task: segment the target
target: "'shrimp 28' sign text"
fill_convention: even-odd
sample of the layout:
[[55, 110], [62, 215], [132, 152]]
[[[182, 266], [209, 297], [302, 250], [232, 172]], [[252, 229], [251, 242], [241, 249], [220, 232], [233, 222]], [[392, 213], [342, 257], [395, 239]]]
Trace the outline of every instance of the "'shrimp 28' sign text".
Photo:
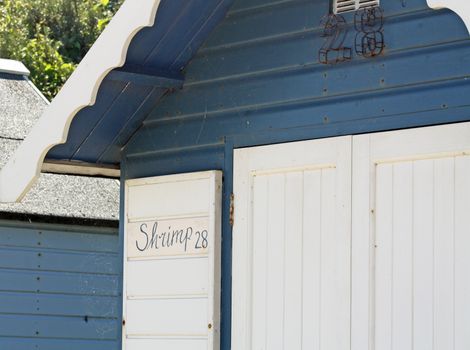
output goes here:
[[210, 243], [208, 221], [208, 217], [199, 217], [195, 218], [190, 218], [133, 222], [128, 224], [127, 246], [128, 252], [128, 257], [153, 257], [173, 255], [189, 255], [207, 253]]

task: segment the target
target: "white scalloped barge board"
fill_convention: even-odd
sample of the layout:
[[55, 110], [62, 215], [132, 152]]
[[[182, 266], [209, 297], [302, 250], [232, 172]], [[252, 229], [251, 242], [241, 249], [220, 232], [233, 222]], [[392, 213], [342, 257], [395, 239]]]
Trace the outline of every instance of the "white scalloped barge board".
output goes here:
[[435, 9], [447, 8], [451, 10], [460, 16], [464, 22], [470, 34], [470, 0], [427, 0], [427, 3], [430, 8]]
[[153, 26], [160, 0], [126, 0], [61, 90], [51, 103], [25, 140], [0, 173], [0, 202], [10, 202], [19, 201], [30, 188], [40, 173], [42, 163], [48, 151], [54, 146], [66, 141], [70, 125], [75, 115], [83, 108], [94, 104], [98, 90], [107, 73], [113, 69], [122, 66], [125, 62], [128, 48], [132, 39], [139, 30], [145, 27]]

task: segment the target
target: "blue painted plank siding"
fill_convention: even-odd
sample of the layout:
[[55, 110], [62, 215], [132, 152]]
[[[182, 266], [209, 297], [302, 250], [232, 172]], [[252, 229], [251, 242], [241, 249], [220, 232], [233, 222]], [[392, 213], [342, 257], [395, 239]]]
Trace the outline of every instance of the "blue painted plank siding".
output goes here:
[[0, 349], [17, 350], [41, 349], [46, 350], [64, 349], [111, 350], [119, 349], [120, 316], [121, 293], [119, 287], [121, 264], [118, 251], [118, 237], [116, 229], [103, 229], [83, 227], [66, 227], [58, 225], [44, 224], [39, 225], [0, 221]]
[[[213, 169], [224, 170], [222, 298], [222, 350], [230, 350], [231, 229], [228, 223], [228, 205], [232, 182], [232, 152], [234, 147], [240, 147], [455, 122], [470, 120], [470, 40], [464, 24], [457, 15], [447, 10], [434, 11], [428, 8], [425, 0], [381, 0], [386, 16], [384, 29], [386, 49], [382, 56], [372, 59], [354, 56], [352, 61], [332, 66], [318, 64], [318, 51], [323, 42], [320, 18], [328, 12], [329, 0], [236, 0], [225, 19], [214, 30], [185, 70], [186, 80], [184, 88], [165, 96], [149, 115], [124, 150], [121, 166], [123, 179]], [[346, 41], [352, 46], [355, 32], [352, 27]], [[345, 14], [347, 21], [352, 24], [353, 14]]]
[[[467, 103], [470, 48], [468, 36], [461, 20], [451, 12], [430, 10], [424, 0], [382, 2], [387, 15], [385, 28], [386, 54], [373, 60], [355, 57], [353, 61], [333, 66], [320, 65], [317, 61], [317, 52], [323, 41], [318, 23], [328, 6], [326, 1], [311, 1], [291, 0], [243, 10], [238, 5], [218, 27], [186, 69], [186, 83], [182, 90], [166, 96], [147, 118], [139, 131], [132, 139], [125, 152], [131, 163], [143, 157], [157, 161], [166, 157], [165, 152], [191, 151], [200, 152], [206, 145], [214, 149], [228, 137], [257, 139], [260, 134], [271, 134], [272, 143], [297, 138], [288, 132], [297, 128], [313, 129], [311, 137], [321, 137], [347, 133], [356, 133], [464, 120], [469, 116]], [[137, 167], [131, 166], [132, 170], [141, 175]], [[352, 43], [353, 29], [347, 41]], [[261, 139], [255, 144], [267, 142]]]

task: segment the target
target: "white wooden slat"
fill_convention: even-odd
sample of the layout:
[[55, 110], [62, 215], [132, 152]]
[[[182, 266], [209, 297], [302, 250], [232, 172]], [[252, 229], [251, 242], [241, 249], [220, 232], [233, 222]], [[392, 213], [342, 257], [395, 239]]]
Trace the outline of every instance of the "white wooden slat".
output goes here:
[[435, 217], [434, 231], [434, 309], [434, 347], [437, 349], [453, 349], [454, 327], [454, 218], [454, 158], [435, 159], [434, 184], [435, 198], [434, 219]]
[[381, 3], [380, 2], [379, 0], [334, 0], [333, 5], [333, 9], [334, 13], [339, 14], [356, 10], [368, 7], [377, 6]]
[[412, 313], [413, 275], [412, 271], [413, 267], [413, 234], [412, 230], [413, 226], [413, 166], [412, 162], [401, 162], [393, 165], [393, 223], [392, 262], [393, 266], [392, 279], [392, 349], [397, 350], [412, 350], [413, 338], [412, 332], [413, 328]]
[[[182, 216], [186, 214], [201, 213], [206, 213], [209, 209], [209, 203], [208, 199], [209, 193], [209, 185], [206, 178], [193, 180], [190, 176], [186, 177], [182, 177], [176, 181], [172, 180], [172, 176], [162, 177], [157, 183], [153, 183], [149, 186], [144, 183], [129, 187], [128, 198], [128, 209], [127, 216], [129, 220], [145, 218], [161, 218], [178, 215]], [[187, 193], [191, 193], [191, 196], [186, 196]]]
[[[322, 324], [324, 321], [326, 332], [322, 331], [324, 339], [321, 344], [327, 349], [334, 349], [343, 350], [350, 349], [351, 309], [351, 192], [351, 158], [351, 139], [343, 138], [336, 148], [336, 161], [335, 168], [329, 167], [322, 170], [322, 199], [330, 197], [329, 202], [322, 210], [322, 247], [325, 246], [326, 250], [322, 252], [322, 275], [329, 276], [326, 278], [327, 286], [322, 292]], [[331, 231], [323, 231], [323, 221], [327, 217], [331, 222], [330, 227]], [[330, 213], [330, 204], [333, 209]]]
[[[284, 144], [278, 144], [241, 149], [234, 150], [234, 168], [242, 170], [241, 165], [236, 166], [237, 161], [240, 162], [244, 159], [247, 164], [242, 166], [247, 170], [257, 174], [264, 173], [268, 174], [277, 173], [285, 173], [291, 171], [314, 170], [314, 169], [333, 168], [338, 164], [344, 162], [344, 155], [350, 154], [351, 136], [347, 136], [328, 139], [322, 139]], [[239, 181], [234, 176], [234, 183]], [[314, 152], [306, 151], [314, 149]]]
[[393, 183], [393, 165], [389, 164], [377, 166], [376, 177], [376, 240], [375, 283], [375, 346], [376, 350], [392, 350], [392, 314], [393, 262]]
[[304, 193], [303, 182], [304, 172], [291, 172], [286, 174], [285, 203], [285, 252], [284, 319], [284, 338], [283, 349], [301, 349], [302, 345], [302, 270], [303, 221], [303, 199]]
[[[274, 350], [282, 349], [284, 337], [284, 310], [285, 306], [284, 302], [285, 282], [285, 254], [284, 250], [285, 242], [285, 174], [276, 174], [269, 177], [268, 223], [267, 223], [269, 238], [267, 242], [267, 250], [268, 254], [267, 263], [269, 267], [267, 271], [267, 294], [262, 298], [266, 300], [267, 315], [266, 324], [267, 329], [266, 348]], [[259, 300], [253, 300], [255, 304]]]
[[329, 247], [332, 249], [324, 253], [326, 255], [337, 256], [334, 263], [335, 268], [324, 272], [336, 277], [335, 280], [333, 293], [336, 297], [335, 306], [332, 313], [336, 313], [335, 328], [331, 328], [329, 335], [332, 341], [332, 345], [331, 349], [345, 350], [349, 350], [351, 346], [351, 192], [351, 179], [352, 169], [351, 165], [352, 153], [352, 138], [342, 138], [342, 142], [337, 144], [336, 153], [337, 160], [335, 165], [335, 169], [330, 168], [322, 170], [324, 180], [326, 174], [331, 172], [331, 176], [334, 176], [335, 189], [334, 193], [335, 209], [332, 218], [334, 221], [334, 228], [333, 235], [328, 232], [324, 233], [331, 243]]
[[336, 196], [341, 195], [336, 192], [335, 169], [322, 169], [322, 190], [321, 194], [322, 202], [321, 231], [321, 248], [322, 252], [321, 269], [321, 331], [320, 335], [321, 343], [321, 348], [330, 349], [344, 349], [344, 334], [338, 335], [338, 329], [344, 329], [344, 308], [349, 311], [348, 305], [344, 303], [344, 296], [349, 297], [349, 293], [344, 290], [350, 287], [348, 285], [349, 279], [349, 268], [346, 272], [343, 267], [348, 267], [348, 264], [344, 265], [341, 247], [345, 238], [342, 233], [336, 222], [337, 218], [337, 207]]
[[433, 349], [433, 303], [434, 287], [433, 282], [434, 266], [433, 255], [434, 249], [433, 245], [434, 215], [434, 160], [422, 160], [413, 162], [413, 264], [413, 323], [412, 327], [413, 333], [413, 349]]
[[208, 302], [207, 298], [195, 298], [191, 299], [159, 299], [127, 300], [127, 316], [126, 327], [128, 336], [146, 336], [150, 335], [159, 336], [207, 336], [208, 330], [207, 314]]
[[371, 263], [374, 259], [373, 250], [373, 237], [371, 228], [374, 217], [375, 200], [374, 195], [375, 193], [371, 187], [375, 180], [375, 167], [370, 168], [370, 135], [363, 135], [353, 138], [352, 171], [352, 231], [351, 254], [351, 350], [361, 350], [370, 348], [370, 337], [369, 330], [371, 326], [373, 294], [371, 271]]
[[127, 261], [127, 297], [141, 296], [139, 297], [148, 296], [193, 295], [207, 295], [209, 291], [209, 279], [207, 275], [209, 262], [207, 257], [201, 258], [193, 258], [189, 262], [185, 259], [163, 259], [153, 260], [131, 261]]
[[321, 170], [316, 171], [305, 171], [304, 176], [303, 217], [303, 244], [302, 259], [303, 270], [302, 303], [303, 307], [302, 320], [302, 344], [301, 349], [320, 350], [321, 305], [322, 303], [320, 290], [321, 288], [321, 261], [322, 257], [321, 242], [321, 218], [322, 214], [321, 199]]
[[455, 158], [455, 239], [454, 243], [455, 247], [455, 344], [455, 350], [465, 350], [470, 349], [470, 336], [469, 332], [470, 318], [470, 217], [469, 213], [470, 203], [470, 156], [463, 156]]
[[371, 142], [371, 161], [379, 163], [397, 161], [441, 158], [447, 156], [451, 156], [465, 153], [469, 154], [470, 148], [469, 142], [470, 136], [470, 123], [462, 123], [458, 124], [453, 124], [388, 132], [371, 134], [370, 136]]
[[255, 349], [266, 349], [267, 328], [266, 330], [267, 311], [266, 298], [267, 290], [267, 272], [268, 268], [267, 259], [268, 249], [267, 251], [268, 233], [267, 223], [269, 219], [267, 210], [269, 198], [269, 176], [255, 176], [253, 179], [253, 298], [254, 302], [252, 308], [252, 347]]
[[172, 350], [206, 350], [208, 347], [208, 341], [205, 339], [144, 339], [131, 339], [133, 338], [127, 340], [127, 350], [153, 350], [157, 349]]

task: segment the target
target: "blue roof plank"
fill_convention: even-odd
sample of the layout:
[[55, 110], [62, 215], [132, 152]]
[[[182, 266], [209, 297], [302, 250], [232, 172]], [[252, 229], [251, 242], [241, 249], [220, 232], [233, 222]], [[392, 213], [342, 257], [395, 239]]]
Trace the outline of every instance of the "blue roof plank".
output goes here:
[[101, 116], [97, 123], [94, 125], [93, 129], [88, 132], [86, 137], [73, 154], [71, 159], [91, 162], [95, 162], [107, 148], [109, 144], [121, 130], [123, 126], [127, 124], [127, 120], [133, 115], [146, 100], [147, 96], [153, 92], [154, 88], [150, 86], [142, 86], [128, 83], [122, 92]]
[[92, 131], [101, 118], [106, 112], [116, 99], [118, 99], [126, 85], [125, 83], [105, 80], [102, 84], [97, 95], [96, 102], [93, 106], [86, 107], [81, 110], [72, 121], [66, 143], [54, 147], [48, 152], [47, 159], [70, 160], [83, 142], [88, 134]]
[[[179, 18], [187, 13], [187, 8], [191, 5], [192, 1], [182, 0], [165, 0], [160, 3], [154, 26], [142, 29], [134, 38], [131, 43], [127, 52], [126, 63], [137, 65], [144, 65], [147, 58], [150, 54], [178, 23]], [[154, 62], [154, 65], [158, 67], [158, 64]]]
[[120, 125], [121, 129], [114, 137], [114, 138], [98, 158], [98, 163], [107, 164], [115, 163], [116, 159], [120, 159], [120, 156], [122, 148], [141, 125], [143, 120], [151, 111], [154, 107], [157, 101], [163, 97], [168, 90], [158, 88], [154, 88], [152, 91], [135, 111], [132, 116], [125, 121], [125, 123]]

